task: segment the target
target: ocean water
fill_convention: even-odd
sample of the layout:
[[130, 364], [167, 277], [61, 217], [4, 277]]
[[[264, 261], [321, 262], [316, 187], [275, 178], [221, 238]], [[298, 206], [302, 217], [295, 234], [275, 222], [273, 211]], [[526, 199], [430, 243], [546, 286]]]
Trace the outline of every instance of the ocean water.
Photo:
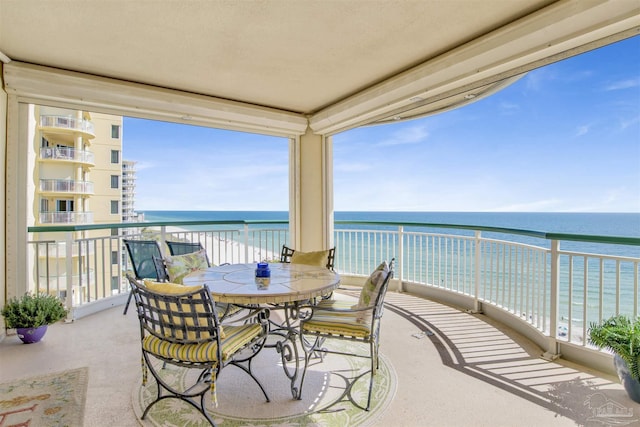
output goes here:
[[[549, 233], [559, 233], [604, 236], [631, 237], [640, 237], [640, 213], [500, 213], [478, 212], [335, 212], [334, 221], [360, 221], [443, 224], [488, 226]], [[144, 211], [146, 221], [259, 220], [288, 220], [288, 212], [284, 211]], [[562, 249], [598, 253], [607, 253], [623, 256], [640, 257], [640, 246], [606, 245], [595, 243], [566, 241], [562, 245]], [[549, 241], [525, 236], [509, 235], [509, 239], [517, 242], [549, 247]], [[337, 224], [335, 229], [393, 229], [397, 228], [372, 225], [347, 225]], [[473, 231], [433, 228], [428, 228], [428, 232], [445, 232], [449, 234], [473, 235]], [[496, 238], [504, 238], [505, 234], [483, 232], [483, 237]], [[406, 231], [416, 230], [416, 227], [405, 227]]]
[[[576, 234], [640, 237], [640, 213], [512, 213], [500, 212], [496, 213], [482, 212], [335, 212], [334, 218], [336, 221], [345, 220], [407, 222], [415, 222], [441, 224], [457, 224], [501, 227], [546, 232], [558, 232]], [[288, 212], [284, 211], [161, 211], [149, 210], [144, 212], [147, 221], [211, 220], [288, 220]]]

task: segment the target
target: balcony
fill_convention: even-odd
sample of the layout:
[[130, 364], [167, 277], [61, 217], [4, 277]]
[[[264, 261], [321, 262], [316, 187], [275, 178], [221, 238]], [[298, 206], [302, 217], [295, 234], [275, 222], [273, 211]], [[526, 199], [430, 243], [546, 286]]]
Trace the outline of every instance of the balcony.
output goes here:
[[59, 160], [69, 162], [78, 163], [87, 166], [95, 166], [95, 157], [94, 153], [86, 150], [77, 150], [71, 147], [42, 147], [40, 151], [40, 160]]
[[94, 186], [93, 182], [87, 181], [81, 181], [65, 179], [40, 179], [40, 193], [49, 193], [56, 194], [54, 193], [75, 194], [90, 195], [94, 193]]
[[[494, 230], [455, 225], [445, 232], [422, 227], [389, 224], [386, 230], [367, 229], [367, 222], [336, 223], [336, 269], [343, 279], [339, 297], [355, 298], [365, 277], [380, 259], [396, 258], [396, 277], [387, 297], [380, 349], [395, 367], [398, 380], [397, 394], [376, 425], [472, 425], [476, 419], [491, 420], [492, 425], [520, 425], [525, 418], [530, 425], [581, 425], [599, 415], [588, 405], [591, 398], [609, 400], [627, 408], [636, 408], [614, 376], [610, 356], [589, 346], [584, 339], [588, 322], [607, 316], [611, 312], [638, 316], [639, 257], [617, 256], [615, 250], [595, 254], [561, 249], [560, 241], [591, 240], [595, 236], [553, 235], [529, 231], [500, 229], [504, 240], [483, 235]], [[49, 362], [61, 366], [88, 366], [101, 379], [91, 383], [85, 422], [136, 426], [136, 416], [131, 409], [131, 393], [122, 392], [123, 383], [130, 388], [140, 376], [138, 326], [134, 315], [123, 316], [121, 306], [129, 291], [124, 281], [114, 295], [73, 304], [74, 324], [55, 324], [45, 344], [65, 355], [64, 359]], [[129, 238], [185, 239], [201, 242], [214, 264], [276, 259], [282, 244], [288, 242], [287, 222], [271, 221], [267, 223], [242, 221], [234, 222], [207, 222], [111, 224]], [[93, 248], [92, 256], [83, 257], [81, 271], [87, 271], [117, 250], [122, 266], [113, 266], [112, 274], [121, 275], [130, 268], [119, 236], [82, 240], [81, 244]], [[26, 375], [41, 351], [27, 352], [9, 347], [3, 349], [12, 376]], [[605, 247], [640, 247], [640, 239], [597, 236], [597, 241], [608, 243]], [[97, 275], [86, 291], [95, 296], [110, 285]], [[517, 242], [519, 234], [540, 238], [540, 244]], [[117, 356], [105, 350], [118, 343]], [[169, 226], [190, 228], [179, 231]], [[456, 233], [461, 228], [470, 235]]]
[[93, 212], [39, 212], [39, 224], [93, 224]]
[[70, 117], [48, 115], [40, 116], [40, 130], [46, 134], [54, 134], [62, 136], [67, 135], [72, 139], [74, 134], [78, 133], [87, 140], [95, 138], [94, 126], [92, 122], [87, 120]]

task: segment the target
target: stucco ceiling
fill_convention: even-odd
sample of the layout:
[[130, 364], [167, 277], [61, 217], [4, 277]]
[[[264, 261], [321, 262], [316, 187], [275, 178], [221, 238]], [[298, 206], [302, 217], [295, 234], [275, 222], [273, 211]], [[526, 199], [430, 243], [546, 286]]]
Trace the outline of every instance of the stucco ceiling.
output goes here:
[[637, 32], [640, 2], [633, 0], [600, 1], [502, 0], [354, 0], [172, 1], [0, 0], [0, 51], [5, 59], [160, 87], [306, 116], [313, 127], [331, 130], [422, 115], [454, 106], [496, 89], [493, 83], [508, 84], [508, 79], [553, 58], [627, 37]]

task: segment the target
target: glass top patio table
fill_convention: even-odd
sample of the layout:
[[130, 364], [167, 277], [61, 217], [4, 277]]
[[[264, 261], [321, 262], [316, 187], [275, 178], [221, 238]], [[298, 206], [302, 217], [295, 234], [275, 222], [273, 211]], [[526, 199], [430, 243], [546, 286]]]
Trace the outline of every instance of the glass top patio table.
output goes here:
[[183, 279], [183, 284], [193, 286], [205, 284], [217, 302], [245, 305], [252, 304], [272, 304], [289, 303], [307, 300], [331, 293], [340, 284], [340, 278], [338, 274], [323, 267], [311, 266], [301, 264], [275, 263], [269, 265], [271, 272], [270, 284], [264, 288], [258, 286], [255, 279], [256, 262], [245, 264], [230, 264], [212, 267], [204, 270], [191, 273]]

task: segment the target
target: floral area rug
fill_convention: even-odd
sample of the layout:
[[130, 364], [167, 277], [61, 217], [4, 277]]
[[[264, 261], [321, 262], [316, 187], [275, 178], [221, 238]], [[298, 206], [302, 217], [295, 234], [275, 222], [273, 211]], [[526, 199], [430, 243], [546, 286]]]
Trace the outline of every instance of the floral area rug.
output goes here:
[[74, 427], [83, 425], [84, 412], [88, 377], [88, 367], [17, 380], [0, 384], [0, 425], [8, 426], [19, 425], [33, 427], [61, 427], [65, 426]]
[[[340, 401], [345, 387], [344, 377], [355, 377], [369, 368], [369, 360], [333, 354], [326, 355], [321, 363], [319, 359], [312, 361], [307, 371], [301, 400], [294, 400], [278, 354], [275, 349], [265, 348], [254, 360], [253, 370], [265, 388], [271, 401], [267, 402], [257, 386], [246, 373], [233, 366], [227, 366], [221, 373], [217, 382], [218, 407], [214, 408], [207, 393], [207, 409], [216, 424], [221, 427], [282, 426], [292, 427], [297, 426], [370, 426], [383, 414], [395, 395], [397, 380], [396, 374], [391, 364], [384, 356], [380, 355], [380, 368], [375, 376], [370, 411], [364, 411], [348, 401]], [[154, 406], [141, 423], [148, 426], [187, 426], [196, 427], [209, 425], [201, 414], [191, 406], [177, 399], [165, 399]], [[157, 390], [155, 380], [150, 376], [146, 386], [142, 386], [140, 380], [133, 390], [133, 406], [139, 419], [145, 408], [155, 397]], [[361, 406], [366, 406], [369, 381], [369, 375], [364, 375], [353, 387], [352, 396]], [[188, 370], [168, 365], [162, 370], [165, 380], [183, 384]], [[356, 344], [333, 340], [332, 347], [352, 351]]]

